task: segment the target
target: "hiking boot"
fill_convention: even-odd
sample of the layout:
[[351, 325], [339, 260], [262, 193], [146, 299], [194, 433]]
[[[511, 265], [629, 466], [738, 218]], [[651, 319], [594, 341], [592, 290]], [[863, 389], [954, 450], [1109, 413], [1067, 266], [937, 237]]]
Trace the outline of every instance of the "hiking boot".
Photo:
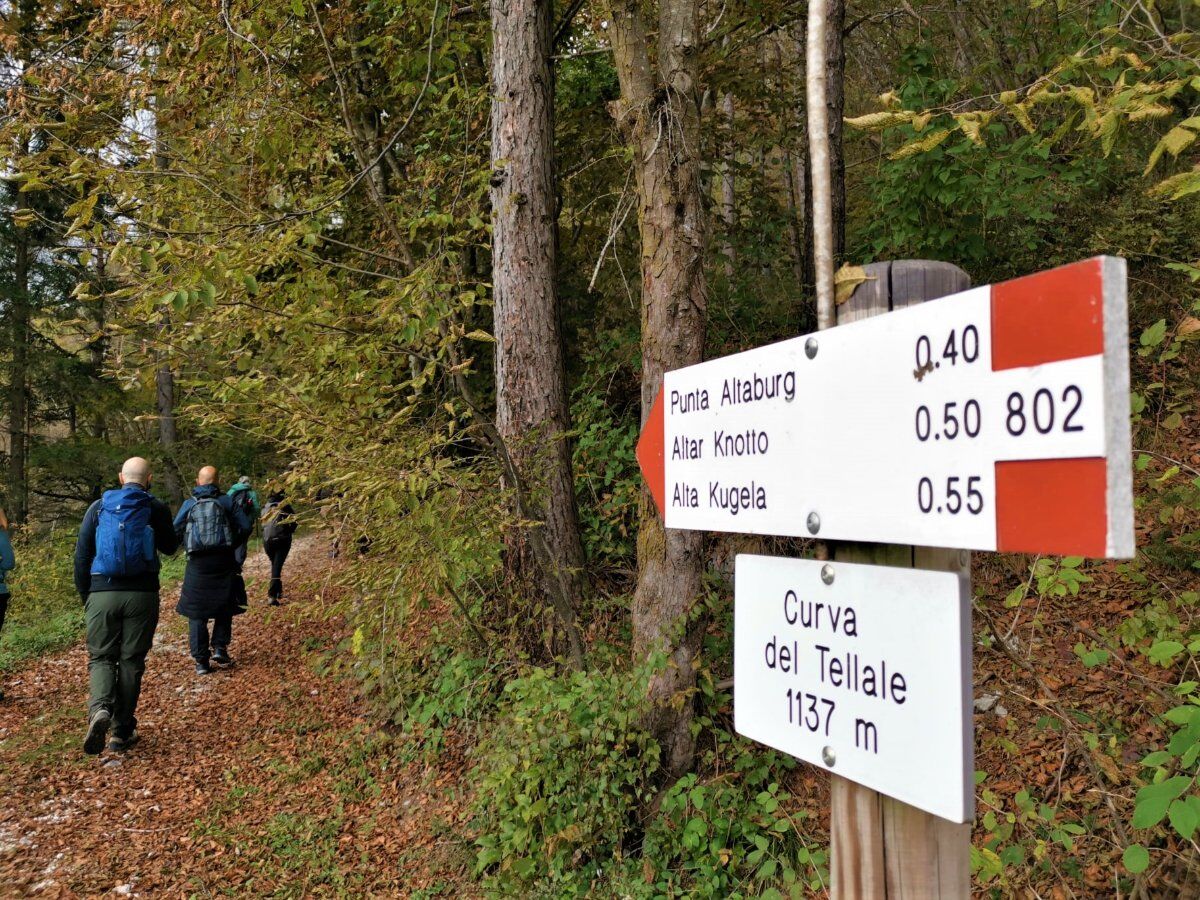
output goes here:
[[127, 738], [112, 737], [108, 742], [108, 750], [118, 752], [126, 752], [139, 742], [140, 737], [136, 729]]
[[232, 667], [234, 662], [225, 648], [218, 648], [212, 653], [211, 660], [212, 663], [222, 667]]
[[104, 749], [105, 741], [111, 722], [111, 713], [105, 709], [99, 709], [91, 717], [83, 745], [84, 752], [89, 755], [97, 755]]
[[211, 674], [212, 670], [208, 663], [208, 662], [197, 661], [195, 665], [195, 674], [198, 676], [205, 676]]
[[281, 601], [277, 598], [271, 598], [268, 605], [277, 607], [281, 605]]

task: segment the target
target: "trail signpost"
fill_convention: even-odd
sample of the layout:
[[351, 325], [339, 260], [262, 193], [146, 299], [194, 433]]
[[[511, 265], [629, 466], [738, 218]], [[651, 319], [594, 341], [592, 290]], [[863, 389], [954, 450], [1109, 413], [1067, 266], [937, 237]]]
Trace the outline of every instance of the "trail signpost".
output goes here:
[[734, 706], [737, 732], [953, 822], [968, 822], [974, 809], [971, 722], [970, 600], [966, 578], [956, 573], [748, 555], [737, 557], [735, 581], [734, 685], [753, 685]]
[[735, 578], [735, 726], [740, 733], [832, 771], [831, 864], [834, 897], [957, 897], [969, 894], [969, 822], [973, 814], [969, 549], [1123, 558], [1134, 555], [1125, 262], [1103, 256], [999, 284], [969, 289], [965, 272], [947, 264], [922, 261], [878, 262], [837, 315], [839, 327], [666, 373], [637, 445], [637, 460], [668, 528], [832, 539], [830, 563], [739, 556]]
[[638, 444], [638, 458], [667, 527], [974, 549], [1125, 558], [1133, 554], [1125, 278], [1124, 260], [1102, 257], [994, 286], [976, 288], [889, 314], [669, 372]]

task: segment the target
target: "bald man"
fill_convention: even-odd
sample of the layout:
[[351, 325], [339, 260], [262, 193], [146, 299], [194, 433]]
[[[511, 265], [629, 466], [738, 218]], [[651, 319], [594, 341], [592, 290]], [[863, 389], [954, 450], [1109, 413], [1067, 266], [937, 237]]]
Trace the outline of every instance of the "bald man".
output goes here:
[[149, 462], [137, 456], [126, 460], [119, 474], [120, 488], [108, 491], [90, 506], [84, 517], [76, 545], [74, 565], [75, 586], [85, 605], [89, 659], [90, 701], [88, 727], [82, 748], [91, 756], [102, 752], [111, 725], [112, 735], [108, 749], [124, 752], [138, 741], [136, 711], [147, 654], [151, 648], [159, 614], [159, 554], [172, 554], [179, 548], [168, 507], [148, 493], [152, 477]]
[[254, 522], [234, 502], [232, 498], [220, 492], [218, 472], [212, 465], [200, 469], [192, 496], [184, 502], [174, 520], [175, 535], [183, 542], [188, 558], [177, 611], [189, 620], [189, 644], [198, 677], [211, 674], [210, 662], [225, 668], [234, 664], [228, 650], [232, 637], [232, 618], [246, 609], [246, 593], [235, 551], [248, 538]]

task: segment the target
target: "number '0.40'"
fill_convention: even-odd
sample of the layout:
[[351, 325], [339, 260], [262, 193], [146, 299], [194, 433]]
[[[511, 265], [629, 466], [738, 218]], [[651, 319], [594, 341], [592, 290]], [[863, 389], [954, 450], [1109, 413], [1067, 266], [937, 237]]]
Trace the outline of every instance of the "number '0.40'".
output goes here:
[[965, 364], [973, 363], [979, 359], [979, 335], [975, 325], [966, 325], [961, 330], [955, 329], [950, 331], [941, 351], [940, 359], [935, 360], [933, 354], [933, 346], [928, 335], [921, 335], [917, 338], [915, 346], [915, 360], [916, 368], [921, 371], [930, 371], [939, 366], [942, 360], [948, 361], [949, 366], [957, 365], [960, 356]]

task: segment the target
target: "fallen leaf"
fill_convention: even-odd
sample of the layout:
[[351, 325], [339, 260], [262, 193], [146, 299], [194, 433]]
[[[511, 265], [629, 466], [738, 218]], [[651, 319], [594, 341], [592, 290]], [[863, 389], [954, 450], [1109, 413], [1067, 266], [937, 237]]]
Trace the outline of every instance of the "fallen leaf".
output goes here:
[[835, 304], [840, 305], [849, 300], [859, 285], [869, 280], [877, 280], [872, 276], [868, 276], [863, 267], [844, 264], [834, 275], [835, 297]]

